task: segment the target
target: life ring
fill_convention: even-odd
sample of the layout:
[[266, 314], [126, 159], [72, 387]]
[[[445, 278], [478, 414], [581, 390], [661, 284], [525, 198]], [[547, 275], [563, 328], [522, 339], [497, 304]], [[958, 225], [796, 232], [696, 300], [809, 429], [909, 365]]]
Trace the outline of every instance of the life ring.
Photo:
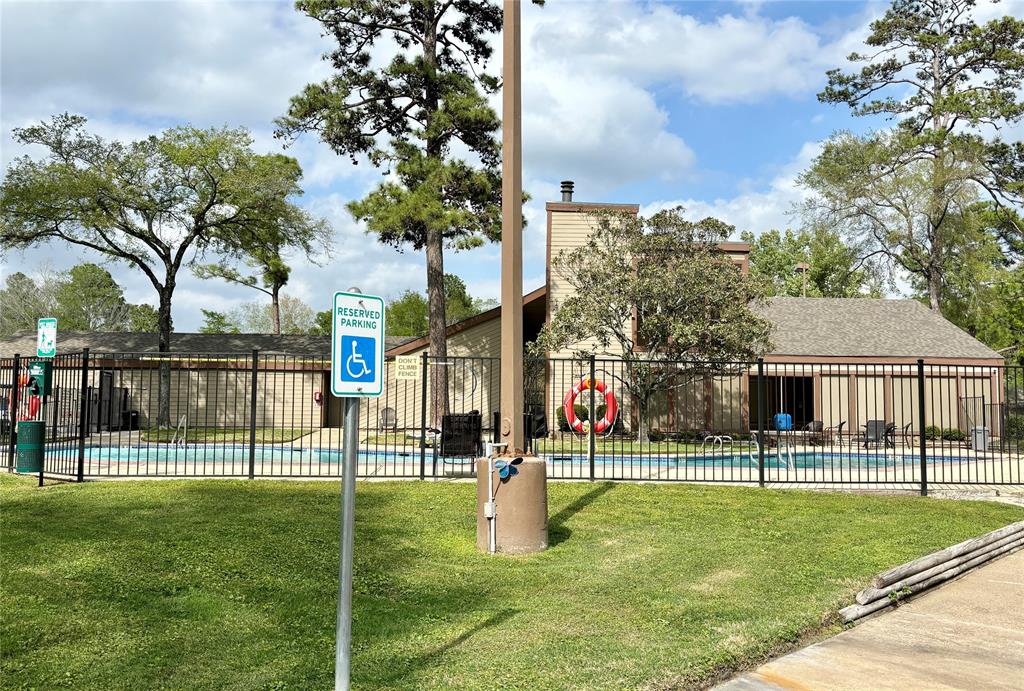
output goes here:
[[[611, 388], [606, 386], [602, 380], [595, 380], [592, 387], [595, 391], [604, 395], [606, 408], [604, 416], [593, 425], [595, 433], [600, 434], [611, 429], [617, 417], [618, 407], [617, 400]], [[567, 392], [563, 400], [563, 408], [566, 420], [571, 429], [578, 433], [584, 433], [584, 423], [576, 417], [574, 405], [576, 399], [579, 394], [591, 388], [591, 379], [583, 378], [577, 385]]]

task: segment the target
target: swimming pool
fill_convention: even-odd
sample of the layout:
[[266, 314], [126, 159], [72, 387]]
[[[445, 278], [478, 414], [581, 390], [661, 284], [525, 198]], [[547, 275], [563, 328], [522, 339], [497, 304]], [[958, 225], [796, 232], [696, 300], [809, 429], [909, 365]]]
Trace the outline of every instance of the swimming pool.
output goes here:
[[[122, 446], [87, 446], [85, 455], [88, 461], [106, 463], [163, 464], [179, 462], [234, 463], [248, 462], [250, 448], [246, 445], [207, 444], [181, 447], [166, 445]], [[765, 455], [765, 467], [771, 469], [844, 469], [902, 467], [921, 464], [917, 454], [838, 453], [800, 452], [792, 455], [791, 461], [774, 453]], [[757, 468], [757, 459], [747, 454], [718, 453], [680, 455], [631, 455], [625, 456], [595, 455], [594, 464], [600, 466], [678, 467]], [[341, 449], [325, 449], [267, 445], [254, 447], [254, 460], [257, 464], [290, 462], [304, 464], [341, 463]], [[418, 463], [421, 456], [418, 448], [406, 451], [363, 449], [358, 454], [359, 463], [368, 464]], [[546, 459], [551, 466], [590, 464], [586, 454], [547, 454]], [[979, 460], [990, 456], [969, 454], [953, 456], [928, 456], [928, 465]], [[472, 459], [435, 457], [434, 451], [428, 448], [424, 459], [429, 463], [437, 462], [468, 464]]]

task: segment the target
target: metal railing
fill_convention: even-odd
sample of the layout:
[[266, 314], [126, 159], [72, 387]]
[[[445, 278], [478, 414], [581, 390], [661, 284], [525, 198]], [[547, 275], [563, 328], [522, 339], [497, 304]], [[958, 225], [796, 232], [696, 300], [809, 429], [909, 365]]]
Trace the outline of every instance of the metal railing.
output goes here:
[[[712, 482], [913, 488], [925, 493], [930, 485], [1024, 485], [1024, 371], [1021, 367], [971, 363], [858, 363], [742, 361], [723, 362], [661, 361], [649, 365], [592, 357], [581, 359], [527, 359], [524, 369], [529, 448], [546, 459], [551, 479]], [[88, 353], [65, 354], [54, 359], [54, 392], [46, 403], [47, 439], [43, 475], [77, 480], [122, 477], [338, 477], [341, 465], [343, 401], [331, 395], [328, 358], [257, 353], [220, 354]], [[386, 359], [384, 393], [361, 406], [358, 473], [363, 478], [433, 478], [471, 476], [487, 442], [496, 440], [500, 361], [487, 357], [451, 357], [441, 360], [422, 354], [415, 375]], [[14, 469], [16, 441], [12, 421], [26, 418], [29, 402], [19, 381], [31, 359], [0, 359], [0, 447], [6, 451], [8, 469]]]

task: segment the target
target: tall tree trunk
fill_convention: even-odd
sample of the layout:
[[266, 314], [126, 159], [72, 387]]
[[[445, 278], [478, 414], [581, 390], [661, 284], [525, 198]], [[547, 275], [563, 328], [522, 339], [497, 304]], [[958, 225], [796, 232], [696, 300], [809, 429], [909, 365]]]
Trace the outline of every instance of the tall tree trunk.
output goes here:
[[280, 286], [275, 285], [272, 290], [271, 298], [272, 298], [271, 312], [273, 333], [278, 336], [281, 335], [281, 324], [280, 301]]
[[[172, 326], [171, 303], [174, 286], [173, 280], [168, 280], [159, 292], [158, 323], [158, 349], [161, 354], [170, 352]], [[169, 360], [162, 359], [159, 366], [158, 383], [158, 405], [157, 426], [162, 429], [171, 428], [170, 413], [171, 369]]]
[[646, 399], [637, 396], [635, 399], [637, 406], [636, 416], [637, 424], [637, 444], [643, 444], [649, 443], [650, 439], [646, 418], [648, 403]]
[[[444, 289], [443, 248], [443, 230], [427, 222], [425, 247], [427, 270], [428, 316], [428, 333], [430, 345], [430, 353], [436, 360], [431, 370], [430, 387], [430, 416], [435, 428], [440, 428], [443, 415], [449, 412], [446, 326], [446, 309]], [[429, 132], [432, 119], [439, 107], [436, 83], [437, 56], [436, 49], [435, 7], [432, 0], [425, 3], [423, 52], [426, 71], [424, 100], [425, 128]], [[434, 136], [428, 136], [426, 142], [426, 153], [429, 158], [441, 159], [443, 155], [442, 143]]]
[[430, 416], [434, 426], [439, 428], [443, 416], [449, 412], [448, 383], [447, 351], [445, 308], [442, 232], [436, 229], [428, 229], [426, 248], [428, 307], [428, 332], [430, 344], [430, 353], [434, 360], [434, 364], [430, 369]]
[[928, 276], [928, 293], [930, 309], [934, 312], [941, 313], [941, 306], [940, 302], [941, 294], [941, 282], [938, 271], [931, 271]]

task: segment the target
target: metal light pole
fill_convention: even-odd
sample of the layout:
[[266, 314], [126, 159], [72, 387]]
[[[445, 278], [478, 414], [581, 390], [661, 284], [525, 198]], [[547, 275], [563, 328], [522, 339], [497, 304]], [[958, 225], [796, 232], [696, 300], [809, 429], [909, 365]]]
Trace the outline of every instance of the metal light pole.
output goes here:
[[500, 399], [501, 421], [500, 438], [510, 452], [525, 449], [523, 391], [522, 254], [521, 70], [521, 2], [517, 0], [503, 0], [503, 113], [501, 293], [501, 360]]

